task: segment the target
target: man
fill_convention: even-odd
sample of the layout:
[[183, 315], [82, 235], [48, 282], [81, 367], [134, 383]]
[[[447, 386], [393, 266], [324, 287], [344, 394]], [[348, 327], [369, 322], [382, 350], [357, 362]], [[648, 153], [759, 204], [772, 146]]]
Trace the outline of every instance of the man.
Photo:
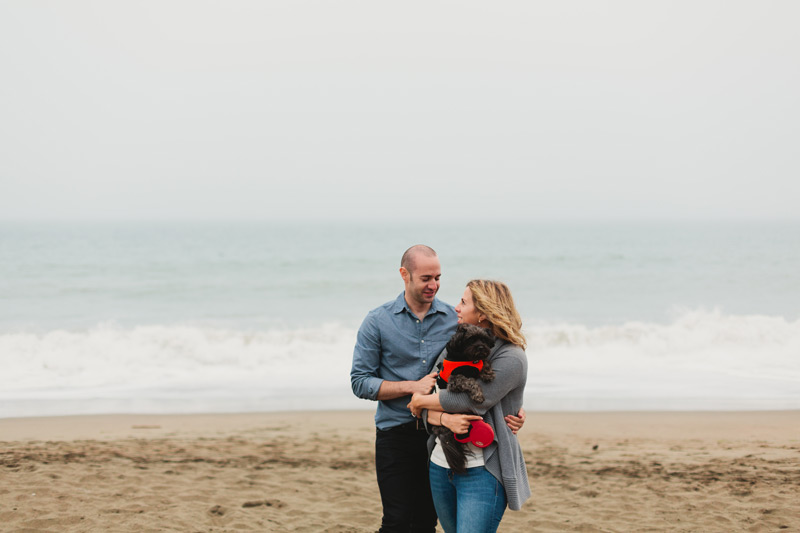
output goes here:
[[[435, 385], [436, 372], [432, 371], [435, 360], [457, 327], [455, 308], [435, 298], [440, 286], [441, 268], [437, 253], [426, 245], [415, 245], [402, 255], [400, 273], [406, 289], [397, 298], [371, 311], [364, 320], [358, 332], [351, 372], [351, 385], [356, 397], [378, 401], [376, 416], [376, 470], [383, 508], [381, 533], [434, 533], [437, 519], [431, 496], [428, 474], [427, 433], [422, 422], [415, 418], [406, 406], [414, 392], [429, 393]], [[518, 429], [524, 421], [524, 413], [520, 413], [521, 418], [506, 417], [511, 429]]]

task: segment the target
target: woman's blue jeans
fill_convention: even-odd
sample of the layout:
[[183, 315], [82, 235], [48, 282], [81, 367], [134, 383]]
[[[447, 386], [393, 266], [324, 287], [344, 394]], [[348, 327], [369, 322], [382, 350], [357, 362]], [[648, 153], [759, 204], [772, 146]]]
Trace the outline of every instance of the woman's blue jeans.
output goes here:
[[432, 495], [439, 521], [445, 533], [495, 533], [505, 511], [507, 501], [503, 486], [483, 466], [469, 468], [465, 474], [456, 474], [452, 471], [430, 462], [429, 471]]

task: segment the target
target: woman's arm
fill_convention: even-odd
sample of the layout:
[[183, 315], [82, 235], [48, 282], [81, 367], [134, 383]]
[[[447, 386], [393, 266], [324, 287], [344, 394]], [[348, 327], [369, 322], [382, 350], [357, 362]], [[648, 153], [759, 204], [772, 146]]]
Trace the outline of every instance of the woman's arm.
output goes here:
[[[527, 371], [524, 353], [513, 353], [521, 348], [509, 346], [511, 352], [496, 358], [492, 364], [496, 371], [496, 379], [492, 382], [481, 384], [486, 400], [480, 404], [472, 403], [465, 393], [450, 393], [446, 389], [439, 392], [451, 402], [453, 398], [460, 404], [450, 410], [448, 405], [448, 411], [467, 413], [473, 412], [484, 413], [492, 406], [499, 401], [518, 384], [520, 375]], [[443, 411], [441, 399], [439, 394], [414, 394], [408, 406], [414, 416], [419, 417], [424, 409]], [[524, 425], [526, 417], [524, 411], [521, 407], [516, 415], [509, 414], [505, 418], [505, 422], [515, 435]]]
[[442, 407], [439, 401], [438, 394], [428, 394], [414, 393], [411, 400], [407, 405], [413, 416], [420, 417], [423, 409], [438, 411], [443, 411]]
[[480, 416], [474, 415], [456, 414], [446, 413], [442, 411], [427, 410], [427, 420], [428, 424], [446, 427], [456, 434], [463, 434], [469, 431], [471, 420], [481, 420]]
[[519, 386], [521, 378], [527, 373], [527, 361], [523, 350], [515, 345], [506, 344], [500, 348], [496, 356], [490, 360], [495, 374], [495, 379], [490, 382], [481, 382], [481, 386], [485, 400], [481, 403], [473, 402], [466, 392], [452, 392], [446, 389], [441, 390], [436, 399], [436, 404], [432, 408], [439, 409], [452, 413], [473, 413], [482, 415], [503, 399], [507, 394]]
[[[415, 393], [412, 397], [412, 399], [408, 406], [414, 416], [418, 417], [423, 414], [423, 410], [427, 410], [427, 420], [428, 424], [441, 425], [452, 429], [449, 425], [441, 423], [441, 418], [442, 408], [437, 394], [425, 394]], [[523, 427], [525, 420], [525, 414], [523, 409], [520, 409], [518, 416], [511, 415], [505, 416], [505, 420], [514, 435]], [[469, 426], [468, 421], [482, 418], [479, 416], [459, 414], [458, 417], [467, 417], [455, 422], [462, 428]], [[448, 416], [444, 419], [452, 418]], [[447, 415], [451, 413], [443, 413]]]

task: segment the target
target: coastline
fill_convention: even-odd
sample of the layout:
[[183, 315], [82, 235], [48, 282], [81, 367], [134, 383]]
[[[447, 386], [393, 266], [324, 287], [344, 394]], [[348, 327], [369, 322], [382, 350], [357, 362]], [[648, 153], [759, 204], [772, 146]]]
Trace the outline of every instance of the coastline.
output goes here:
[[[62, 531], [283, 531], [373, 532], [380, 526], [380, 501], [375, 480], [373, 410], [194, 415], [97, 415], [0, 419], [0, 520], [13, 530]], [[499, 531], [756, 531], [800, 528], [800, 410], [789, 411], [699, 412], [531, 412], [520, 436], [534, 496], [517, 512], [507, 511]]]

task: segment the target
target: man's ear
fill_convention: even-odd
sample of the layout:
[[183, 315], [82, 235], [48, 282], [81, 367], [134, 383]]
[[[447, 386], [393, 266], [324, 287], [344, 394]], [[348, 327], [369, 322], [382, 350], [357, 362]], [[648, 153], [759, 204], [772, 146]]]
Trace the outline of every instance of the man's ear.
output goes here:
[[404, 267], [400, 267], [399, 271], [400, 273], [402, 278], [406, 283], [410, 281], [411, 275], [409, 271]]

